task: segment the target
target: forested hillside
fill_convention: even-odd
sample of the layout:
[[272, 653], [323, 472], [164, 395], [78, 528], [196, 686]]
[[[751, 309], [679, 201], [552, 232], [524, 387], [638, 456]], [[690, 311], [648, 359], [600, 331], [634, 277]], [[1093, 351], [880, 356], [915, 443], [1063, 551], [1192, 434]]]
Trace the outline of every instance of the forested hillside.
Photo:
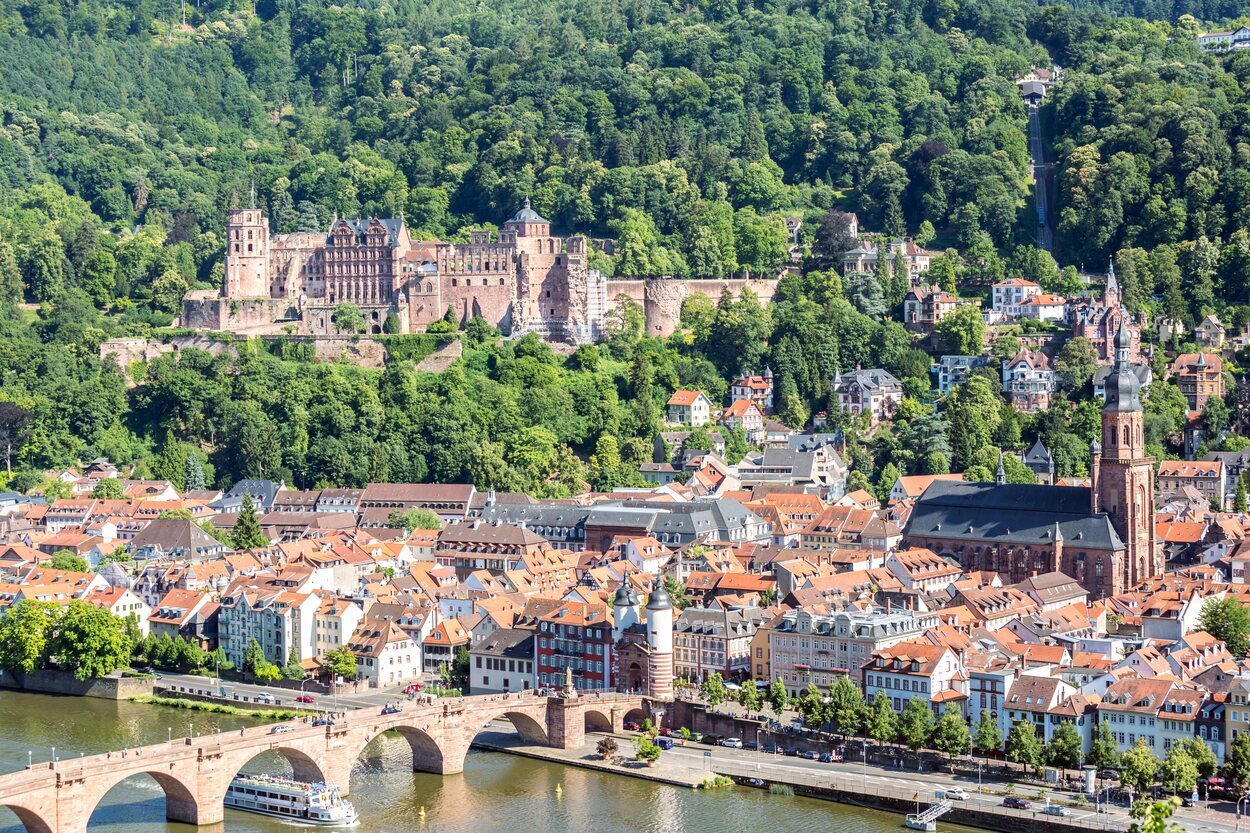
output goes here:
[[[783, 418], [797, 426], [826, 405], [829, 376], [857, 364], [885, 366], [906, 382], [911, 398], [897, 426], [850, 452], [860, 477], [981, 465], [992, 441], [1011, 448], [1037, 432], [1047, 437], [1065, 473], [1077, 473], [1095, 425], [1084, 402], [1024, 422], [979, 388], [933, 414], [927, 360], [897, 323], [901, 288], [887, 273], [843, 287], [827, 216], [834, 210], [857, 212], [864, 228], [951, 250], [933, 271], [945, 286], [979, 287], [1008, 273], [1038, 279], [1052, 292], [1072, 287], [1074, 265], [1099, 268], [1114, 256], [1132, 304], [1187, 318], [1248, 301], [1250, 194], [1247, 83], [1250, 55], [1204, 56], [1191, 41], [1203, 25], [1176, 12], [1223, 20], [1232, 7], [1042, 7], [1020, 0], [860, 0], [669, 3], [658, 0], [377, 0], [339, 5], [308, 0], [90, 0], [0, 0], [0, 397], [31, 417], [0, 424], [17, 442], [15, 485], [31, 486], [40, 470], [100, 453], [177, 481], [186, 454], [204, 455], [221, 481], [262, 473], [299, 482], [358, 485], [370, 479], [473, 479], [480, 484], [560, 494], [586, 475], [597, 487], [628, 481], [650, 450], [662, 402], [678, 383], [721, 395], [732, 373], [770, 363], [778, 373]], [[800, 217], [811, 254], [769, 310], [743, 298], [686, 311], [687, 330], [665, 343], [644, 337], [630, 309], [609, 344], [563, 360], [532, 341], [496, 345], [480, 327], [468, 335], [467, 359], [440, 376], [416, 373], [413, 362], [398, 359], [382, 371], [309, 363], [247, 347], [237, 359], [189, 352], [134, 368], [139, 384], [131, 390], [97, 348], [107, 336], [147, 335], [170, 323], [185, 290], [219, 281], [225, 208], [257, 201], [278, 231], [325, 230], [333, 215], [403, 215], [414, 234], [464, 240], [470, 227], [501, 222], [526, 197], [561, 230], [618, 239], [617, 255], [592, 264], [613, 274], [700, 277], [774, 273], [788, 253], [783, 218]], [[1014, 77], [1053, 58], [1068, 69], [1047, 116], [1060, 185], [1058, 263], [1030, 245], [1034, 238], [1025, 116]], [[1161, 445], [1184, 414], [1172, 398], [1158, 405], [1151, 442]], [[1109, 11], [1163, 16], [1157, 21], [1110, 17]]]

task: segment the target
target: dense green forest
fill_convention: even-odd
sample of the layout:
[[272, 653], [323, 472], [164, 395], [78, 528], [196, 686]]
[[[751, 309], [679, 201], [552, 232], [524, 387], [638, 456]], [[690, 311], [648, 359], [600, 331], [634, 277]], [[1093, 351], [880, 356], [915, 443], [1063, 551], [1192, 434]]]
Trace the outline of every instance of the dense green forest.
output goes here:
[[[779, 377], [783, 419], [798, 426], [827, 404], [829, 376], [857, 364], [885, 366], [905, 381], [911, 396], [898, 424], [864, 444], [852, 428], [851, 460], [859, 478], [990, 465], [992, 446], [1015, 447], [1036, 433], [1055, 446], [1063, 474], [1079, 474], [1095, 428], [1084, 370], [1070, 373], [1072, 399], [1027, 422], [1003, 406], [989, 373], [932, 411], [927, 357], [895, 320], [905, 286], [888, 269], [842, 284], [836, 212], [856, 211], [864, 228], [948, 249], [933, 272], [946, 286], [973, 292], [1007, 273], [1033, 278], [1058, 291], [1075, 290], [1073, 265], [1098, 268], [1114, 257], [1132, 306], [1192, 321], [1211, 309], [1244, 319], [1250, 273], [1249, 55], [1202, 55], [1192, 39], [1206, 24], [1237, 13], [1230, 3], [1083, 2], [1067, 8], [1012, 0], [708, 0], [687, 5], [656, 0], [376, 0], [335, 5], [315, 0], [0, 0], [0, 440], [14, 439], [14, 486], [33, 486], [40, 470], [101, 453], [181, 484], [188, 454], [204, 458], [211, 482], [262, 474], [308, 486], [382, 479], [455, 480], [562, 495], [584, 478], [599, 487], [632, 481], [635, 463], [650, 458], [662, 401], [679, 383], [722, 395], [733, 373], [771, 363]], [[218, 283], [225, 209], [257, 200], [277, 231], [326, 229], [332, 215], [403, 215], [416, 235], [463, 239], [469, 228], [501, 222], [526, 197], [561, 230], [617, 238], [618, 254], [594, 264], [615, 274], [696, 277], [775, 272], [786, 254], [783, 218], [800, 217], [810, 254], [768, 310], [746, 297], [690, 306], [684, 331], [666, 342], [643, 337], [636, 310], [625, 310], [608, 343], [562, 358], [531, 339], [499, 344], [475, 321], [464, 360], [436, 377], [399, 358], [380, 371], [302, 361], [295, 350], [244, 345], [237, 356], [186, 351], [134, 368], [136, 387], [96, 355], [105, 337], [151, 334], [171, 322], [186, 289]], [[1057, 260], [1031, 246], [1034, 234], [1024, 108], [1013, 81], [1020, 71], [1055, 60], [1067, 71], [1046, 112], [1060, 187]], [[1171, 446], [1185, 414], [1170, 391], [1152, 396], [1152, 444]], [[945, 335], [967, 344], [980, 331], [964, 320]]]

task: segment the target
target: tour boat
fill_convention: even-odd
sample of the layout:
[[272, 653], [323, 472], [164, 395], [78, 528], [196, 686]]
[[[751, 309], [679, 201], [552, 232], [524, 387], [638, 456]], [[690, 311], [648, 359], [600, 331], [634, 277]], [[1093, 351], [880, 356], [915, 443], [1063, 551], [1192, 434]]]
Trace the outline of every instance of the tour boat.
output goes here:
[[338, 786], [324, 783], [307, 783], [273, 775], [238, 775], [232, 781], [224, 799], [225, 806], [253, 813], [289, 819], [311, 825], [350, 825], [358, 819], [352, 804], [342, 799]]

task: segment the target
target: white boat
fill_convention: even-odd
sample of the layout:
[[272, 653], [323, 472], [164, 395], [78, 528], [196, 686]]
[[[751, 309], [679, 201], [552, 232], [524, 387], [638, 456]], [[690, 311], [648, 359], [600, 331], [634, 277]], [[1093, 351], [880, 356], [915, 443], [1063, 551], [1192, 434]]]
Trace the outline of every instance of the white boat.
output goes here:
[[272, 775], [241, 775], [233, 778], [224, 800], [224, 806], [253, 813], [289, 819], [311, 825], [351, 825], [358, 819], [352, 803], [342, 799], [339, 786], [325, 783], [307, 783]]

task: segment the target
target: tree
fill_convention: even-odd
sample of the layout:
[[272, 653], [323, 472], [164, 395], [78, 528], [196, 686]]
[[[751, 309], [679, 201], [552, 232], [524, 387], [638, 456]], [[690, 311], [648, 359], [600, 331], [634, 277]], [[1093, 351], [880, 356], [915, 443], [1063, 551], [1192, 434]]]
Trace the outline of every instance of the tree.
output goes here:
[[973, 746], [977, 752], [984, 756], [1002, 751], [1003, 743], [1002, 734], [998, 722], [988, 709], [982, 709], [973, 739]]
[[1239, 479], [1237, 485], [1234, 501], [1234, 511], [1243, 514], [1250, 512], [1250, 505], [1247, 500], [1247, 495], [1244, 483]]
[[952, 352], [963, 355], [982, 355], [985, 325], [979, 309], [973, 306], [966, 305], [958, 307], [939, 322], [934, 329], [943, 339]]
[[186, 491], [191, 491], [202, 490], [206, 488], [203, 464], [198, 453], [193, 452], [187, 455], [184, 477], [184, 487]]
[[91, 568], [86, 558], [67, 549], [62, 549], [54, 552], [49, 562], [49, 566], [53, 569], [77, 572], [88, 572]]
[[357, 675], [357, 663], [355, 655], [345, 648], [333, 648], [321, 657], [321, 665], [331, 672], [333, 679], [353, 680]]
[[932, 740], [934, 748], [947, 754], [949, 758], [967, 753], [971, 748], [972, 742], [968, 726], [960, 710], [952, 705], [948, 704], [943, 711], [934, 728]]
[[65, 609], [56, 625], [56, 631], [50, 642], [50, 651], [60, 667], [72, 671], [78, 680], [98, 678], [126, 665], [129, 660], [132, 646], [127, 636], [124, 621], [104, 609], [80, 600], [73, 600]]
[[1209, 778], [1215, 774], [1219, 764], [1215, 754], [1204, 740], [1197, 738], [1191, 738], [1181, 742], [1181, 743], [1195, 763], [1200, 777]]
[[825, 722], [825, 709], [824, 696], [814, 683], [809, 683], [807, 687], [800, 695], [798, 699], [798, 709], [803, 716], [804, 724], [810, 728], [820, 728]]
[[1024, 720], [1016, 721], [1006, 741], [1005, 752], [1008, 761], [1020, 764], [1027, 768], [1038, 768], [1044, 763], [1044, 751], [1042, 743], [1032, 723]]
[[269, 540], [264, 534], [260, 526], [252, 496], [245, 492], [243, 497], [241, 509], [234, 527], [232, 539], [233, 548], [237, 550], [244, 550], [268, 546]]
[[1236, 787], [1250, 782], [1250, 733], [1240, 732], [1229, 745], [1225, 763], [1221, 771], [1222, 776]]
[[957, 385], [947, 398], [945, 410], [946, 421], [949, 426], [950, 440], [957, 459], [962, 467], [967, 467], [976, 451], [991, 446], [991, 438], [1001, 419], [1000, 398], [985, 378], [971, 374], [962, 384]]
[[608, 760], [618, 751], [619, 747], [614, 738], [610, 737], [604, 737], [599, 740], [596, 746], [596, 753], [604, 760]]
[[0, 447], [4, 448], [6, 474], [11, 476], [14, 453], [20, 450], [28, 435], [27, 428], [33, 418], [32, 412], [11, 402], [0, 401]]
[[1159, 762], [1143, 737], [1136, 744], [1128, 750], [1121, 754], [1119, 765], [1122, 783], [1132, 787], [1139, 792], [1143, 792], [1155, 783], [1159, 767]]
[[866, 720], [866, 732], [868, 736], [880, 743], [888, 743], [894, 741], [899, 734], [898, 719], [888, 699], [883, 691], [877, 690]]
[[1250, 615], [1235, 595], [1222, 598], [1210, 598], [1204, 603], [1199, 620], [1199, 629], [1204, 630], [1225, 643], [1232, 654], [1237, 657], [1244, 657], [1250, 650]]
[[258, 666], [266, 662], [263, 650], [258, 641], [253, 637], [249, 641], [245, 649], [242, 670], [245, 672], [254, 673]]
[[763, 698], [757, 685], [751, 680], [744, 681], [739, 690], [737, 700], [739, 704], [745, 711], [748, 715], [757, 714], [762, 710]]
[[665, 591], [670, 596], [670, 601], [674, 608], [680, 611], [684, 609], [688, 604], [685, 587], [673, 576], [665, 575], [662, 580], [662, 585]]
[[1169, 787], [1177, 794], [1190, 794], [1194, 790], [1199, 774], [1199, 770], [1197, 762], [1192, 756], [1184, 743], [1176, 743], [1168, 751], [1159, 768], [1159, 778], [1163, 784]]
[[722, 675], [718, 672], [712, 672], [700, 686], [700, 693], [704, 700], [713, 708], [719, 705], [726, 700], [726, 691]]
[[773, 681], [769, 686], [766, 698], [768, 704], [774, 713], [779, 716], [784, 712], [789, 702], [789, 697], [785, 687], [779, 678]]
[[292, 645], [289, 652], [286, 663], [281, 669], [282, 675], [285, 679], [294, 680], [301, 680], [306, 676], [305, 672], [300, 662], [299, 654], [294, 645]]
[[1057, 357], [1055, 366], [1066, 388], [1071, 391], [1080, 390], [1092, 379], [1097, 367], [1097, 355], [1091, 342], [1087, 338], [1077, 337], [1066, 342]]
[[336, 306], [331, 316], [332, 323], [339, 332], [358, 334], [364, 332], [366, 325], [364, 315], [359, 306], [350, 302], [342, 302]]
[[9, 671], [33, 672], [45, 666], [49, 656], [49, 639], [61, 609], [54, 603], [23, 599], [12, 605], [5, 616], [0, 619], [0, 666]]
[[255, 666], [252, 672], [254, 680], [260, 683], [271, 683], [280, 680], [283, 676], [281, 668], [275, 664], [263, 660]]
[[929, 701], [918, 697], [913, 697], [905, 706], [900, 716], [899, 723], [899, 733], [906, 745], [914, 751], [922, 748], [928, 741], [935, 727], [935, 719]]
[[411, 532], [417, 530], [438, 530], [442, 528], [442, 523], [438, 515], [431, 510], [420, 508], [405, 510], [394, 510], [388, 515], [387, 526], [393, 529], [402, 529]]
[[648, 762], [652, 762], [658, 760], [661, 755], [661, 750], [649, 734], [644, 733], [635, 737], [633, 741], [635, 747], [637, 760]]
[[1056, 726], [1046, 750], [1046, 759], [1049, 765], [1063, 770], [1080, 767], [1083, 757], [1083, 741], [1073, 722], [1064, 720]]
[[1086, 759], [1087, 763], [1101, 769], [1114, 768], [1119, 762], [1119, 755], [1118, 746], [1110, 726], [1105, 722], [1099, 722], [1094, 731], [1091, 741], [1090, 751]]
[[834, 685], [830, 690], [828, 711], [829, 719], [835, 726], [838, 732], [844, 736], [857, 732], [863, 722], [867, 709], [862, 692], [847, 675], [840, 675]]
[[96, 499], [113, 500], [119, 500], [123, 498], [124, 494], [123, 486], [120, 479], [116, 478], [104, 478], [95, 486], [89, 496]]

